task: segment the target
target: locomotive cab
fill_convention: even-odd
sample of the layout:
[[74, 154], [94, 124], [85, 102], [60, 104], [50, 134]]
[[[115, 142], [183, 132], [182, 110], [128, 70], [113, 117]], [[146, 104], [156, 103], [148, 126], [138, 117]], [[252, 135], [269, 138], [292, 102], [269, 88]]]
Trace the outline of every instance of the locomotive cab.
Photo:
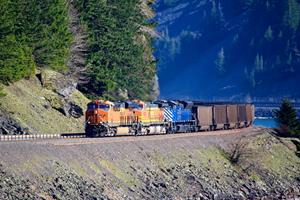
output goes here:
[[113, 110], [113, 106], [114, 104], [112, 102], [106, 101], [97, 100], [92, 102], [87, 105], [86, 118], [86, 124], [85, 129], [86, 135], [91, 137], [96, 136], [103, 136], [108, 132], [109, 118], [109, 113]]
[[111, 109], [112, 108], [112, 104], [107, 102], [97, 101], [96, 101], [89, 103], [87, 106], [86, 116], [86, 120], [87, 124], [93, 125], [97, 125], [100, 123], [107, 123], [108, 121], [108, 113]]

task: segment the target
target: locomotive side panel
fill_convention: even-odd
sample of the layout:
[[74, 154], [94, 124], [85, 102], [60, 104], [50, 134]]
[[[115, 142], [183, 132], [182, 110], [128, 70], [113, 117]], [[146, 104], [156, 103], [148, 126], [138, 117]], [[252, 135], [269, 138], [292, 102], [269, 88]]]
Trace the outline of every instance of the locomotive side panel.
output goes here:
[[198, 106], [197, 109], [197, 119], [198, 125], [202, 130], [205, 129], [209, 129], [213, 124], [213, 107], [211, 106]]
[[227, 105], [215, 105], [213, 108], [213, 112], [214, 124], [217, 129], [221, 129], [224, 128], [225, 124], [227, 124], [226, 106]]
[[175, 122], [179, 122], [190, 121], [192, 118], [191, 119], [192, 115], [191, 109], [186, 109], [182, 107], [177, 107], [175, 110], [176, 114], [176, 118], [174, 120]]
[[157, 123], [162, 123], [163, 121], [163, 113], [162, 109], [158, 108], [145, 108], [145, 109], [142, 113], [142, 115], [141, 122], [146, 124]]
[[193, 119], [192, 116], [192, 110], [190, 109], [182, 109], [181, 116], [181, 121], [191, 121]]
[[238, 122], [238, 111], [237, 107], [238, 109], [237, 105], [227, 105], [227, 122], [229, 126], [229, 128], [233, 128], [236, 127], [236, 126]]
[[191, 121], [192, 119], [192, 111], [191, 109], [187, 109], [180, 107], [167, 107], [163, 108], [164, 119], [167, 121], [174, 122], [180, 122]]
[[125, 108], [120, 110], [120, 125], [123, 126], [128, 126], [138, 122], [138, 118], [137, 117], [133, 112], [131, 109], [125, 109]]
[[120, 124], [120, 111], [118, 110], [110, 109], [110, 110], [106, 112], [108, 117], [107, 116], [108, 125], [111, 126], [116, 127], [114, 126], [119, 126]]
[[157, 107], [153, 108], [150, 108], [149, 112], [150, 120], [151, 123], [160, 124], [164, 122], [164, 114], [162, 109]]
[[175, 112], [174, 111], [171, 107], [167, 106], [161, 109], [163, 109], [164, 120], [168, 122], [170, 122], [174, 121], [175, 115], [174, 117], [174, 113], [177, 113]]

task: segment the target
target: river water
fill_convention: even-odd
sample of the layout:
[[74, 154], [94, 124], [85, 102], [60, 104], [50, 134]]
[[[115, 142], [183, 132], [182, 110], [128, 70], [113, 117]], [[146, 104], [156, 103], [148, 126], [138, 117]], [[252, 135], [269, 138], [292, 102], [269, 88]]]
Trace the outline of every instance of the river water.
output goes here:
[[276, 128], [277, 126], [276, 121], [273, 119], [255, 119], [254, 124], [254, 126], [263, 126], [269, 128]]

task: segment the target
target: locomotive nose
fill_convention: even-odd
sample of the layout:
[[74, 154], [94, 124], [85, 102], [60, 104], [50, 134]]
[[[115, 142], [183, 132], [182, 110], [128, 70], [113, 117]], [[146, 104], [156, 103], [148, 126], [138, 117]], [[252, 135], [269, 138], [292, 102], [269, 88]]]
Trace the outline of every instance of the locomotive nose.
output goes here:
[[108, 118], [107, 120], [108, 113], [105, 111], [98, 109], [94, 109], [96, 110], [86, 112], [86, 119], [88, 124], [94, 124], [107, 123]]

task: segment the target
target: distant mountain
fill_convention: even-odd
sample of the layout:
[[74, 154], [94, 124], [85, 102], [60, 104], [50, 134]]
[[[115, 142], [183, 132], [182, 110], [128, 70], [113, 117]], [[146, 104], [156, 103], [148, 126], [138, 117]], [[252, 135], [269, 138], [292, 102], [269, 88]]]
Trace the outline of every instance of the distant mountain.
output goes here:
[[246, 98], [263, 98], [267, 97], [278, 98], [285, 96], [296, 98], [300, 97], [299, 85], [300, 81], [300, 31], [299, 27], [300, 19], [300, 3], [296, 0], [187, 0], [158, 0], [156, 4], [158, 30], [160, 37], [155, 43], [156, 49], [156, 56], [159, 60], [159, 79], [162, 98], [193, 98], [210, 100], [215, 99], [242, 100]]

